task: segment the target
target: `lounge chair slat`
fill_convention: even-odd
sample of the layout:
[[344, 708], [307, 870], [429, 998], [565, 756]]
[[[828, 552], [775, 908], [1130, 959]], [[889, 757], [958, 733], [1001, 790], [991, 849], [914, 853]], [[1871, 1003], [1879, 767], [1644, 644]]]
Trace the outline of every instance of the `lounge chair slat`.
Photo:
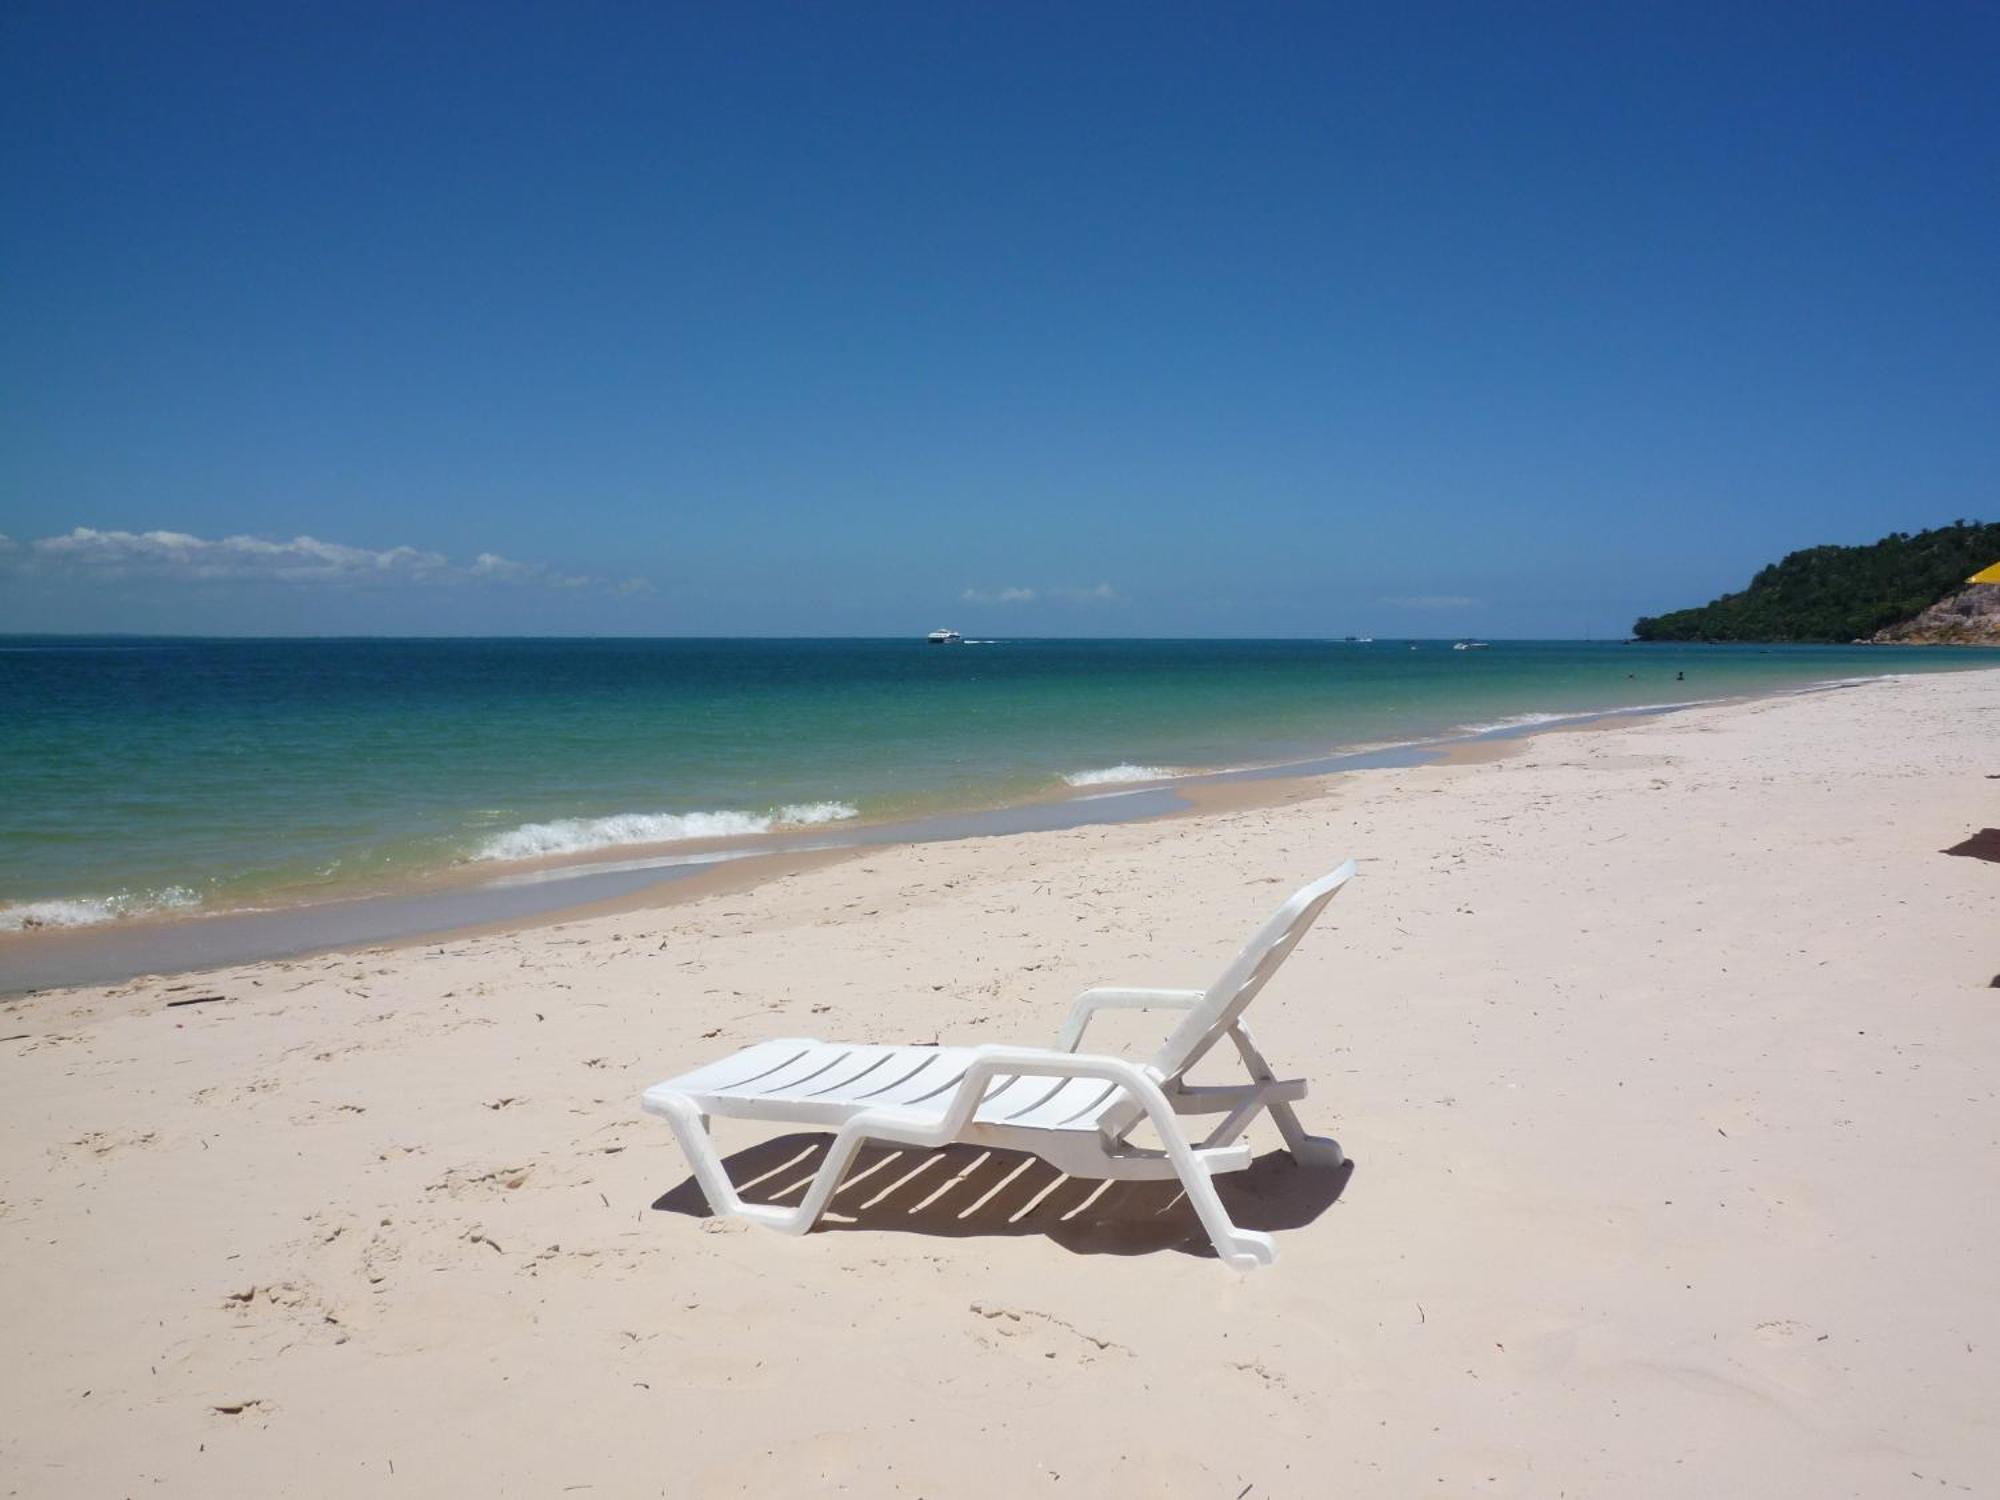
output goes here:
[[850, 1053], [847, 1049], [841, 1049], [833, 1052], [822, 1061], [818, 1053], [804, 1060], [809, 1063], [818, 1061], [819, 1065], [802, 1074], [771, 1079], [762, 1084], [758, 1091], [768, 1097], [795, 1092], [804, 1084], [815, 1079], [844, 1060]]
[[769, 1055], [784, 1052], [785, 1056], [748, 1075], [736, 1076], [714, 1086], [729, 1089], [741, 1088], [792, 1064], [808, 1054], [815, 1043], [767, 1043], [746, 1050], [687, 1076], [686, 1082], [706, 1081], [711, 1074], [740, 1074], [742, 1064], [758, 1061]]
[[1069, 1126], [1087, 1118], [1093, 1119], [1097, 1111], [1110, 1101], [1117, 1088], [1116, 1083], [1107, 1083], [1079, 1109], [1061, 1119], [1058, 1123], [1062, 1126]]
[[868, 1076], [881, 1067], [897, 1054], [886, 1050], [855, 1073], [849, 1074], [836, 1082], [814, 1092], [813, 1097], [823, 1097], [845, 1088], [857, 1081]]
[[964, 1077], [968, 1069], [962, 1068], [947, 1080], [926, 1092], [903, 1102], [908, 1105], [923, 1103], [935, 1099], [954, 1086]]
[[1005, 1116], [1011, 1122], [1018, 1122], [1024, 1117], [1032, 1114], [1060, 1094], [1072, 1087], [1073, 1080], [1065, 1078], [1055, 1080], [1050, 1088]]
[[937, 1049], [914, 1049], [919, 1051], [919, 1060], [914, 1068], [884, 1085], [853, 1096], [857, 1100], [868, 1099], [887, 1094], [911, 1082], [938, 1060], [940, 1055]]

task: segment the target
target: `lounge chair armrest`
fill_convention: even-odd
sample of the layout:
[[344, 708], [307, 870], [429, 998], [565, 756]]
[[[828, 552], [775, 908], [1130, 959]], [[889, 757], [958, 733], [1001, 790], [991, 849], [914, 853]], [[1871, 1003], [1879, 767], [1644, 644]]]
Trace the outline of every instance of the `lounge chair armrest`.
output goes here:
[[986, 1044], [973, 1048], [973, 1067], [992, 1073], [1055, 1077], [1117, 1077], [1122, 1080], [1128, 1075], [1146, 1079], [1156, 1086], [1162, 1082], [1162, 1075], [1153, 1066], [1110, 1054], [1079, 1053], [1067, 1050], [1003, 1044]]
[[1161, 1075], [1152, 1067], [1117, 1056], [1085, 1054], [1062, 1050], [987, 1044], [975, 1049], [973, 1060], [960, 1080], [944, 1119], [929, 1128], [942, 1140], [956, 1139], [975, 1114], [993, 1079], [1005, 1076], [1055, 1078], [1093, 1078], [1116, 1084], [1128, 1094], [1137, 1110], [1160, 1121], [1171, 1121], [1173, 1112], [1163, 1092]]
[[1100, 1009], [1190, 1009], [1206, 997], [1206, 991], [1197, 990], [1155, 989], [1101, 986], [1088, 989], [1078, 996], [1059, 1035], [1057, 1046], [1060, 1051], [1073, 1052], [1079, 1044], [1091, 1018]]

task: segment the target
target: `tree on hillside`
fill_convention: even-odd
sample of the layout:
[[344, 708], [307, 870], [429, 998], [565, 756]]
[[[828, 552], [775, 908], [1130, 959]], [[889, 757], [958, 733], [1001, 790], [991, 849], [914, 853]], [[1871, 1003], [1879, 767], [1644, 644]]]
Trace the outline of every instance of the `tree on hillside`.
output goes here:
[[1897, 532], [1864, 546], [1818, 546], [1793, 553], [1759, 571], [1743, 591], [1725, 595], [1707, 605], [1636, 620], [1632, 634], [1643, 641], [1838, 643], [1861, 639], [1914, 616], [1959, 588], [1971, 574], [2000, 559], [2000, 523], [1959, 522], [1919, 533]]

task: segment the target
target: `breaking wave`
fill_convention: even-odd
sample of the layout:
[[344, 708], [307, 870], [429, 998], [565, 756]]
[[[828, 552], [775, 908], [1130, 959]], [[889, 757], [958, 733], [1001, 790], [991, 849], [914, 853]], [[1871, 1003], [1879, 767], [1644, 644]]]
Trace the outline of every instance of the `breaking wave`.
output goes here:
[[139, 917], [199, 906], [201, 897], [188, 887], [174, 886], [148, 891], [122, 891], [110, 896], [40, 900], [0, 906], [0, 931], [91, 926], [128, 917]]
[[1071, 786], [1086, 786], [1170, 779], [1181, 773], [1172, 768], [1123, 763], [1110, 767], [1084, 770], [1066, 774], [1063, 779]]
[[803, 827], [858, 817], [858, 808], [840, 801], [786, 804], [763, 814], [729, 810], [686, 813], [626, 813], [594, 818], [563, 819], [522, 825], [489, 838], [474, 852], [473, 859], [488, 861], [529, 859], [619, 846], [754, 835], [785, 827]]

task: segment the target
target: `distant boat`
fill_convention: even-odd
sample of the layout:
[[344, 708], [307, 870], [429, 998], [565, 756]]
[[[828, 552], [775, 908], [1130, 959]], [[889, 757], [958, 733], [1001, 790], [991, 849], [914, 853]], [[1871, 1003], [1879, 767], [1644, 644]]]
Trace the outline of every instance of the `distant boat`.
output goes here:
[[1457, 651], [1480, 650], [1491, 648], [1489, 642], [1464, 640], [1454, 644], [1453, 649]]
[[1349, 643], [1364, 644], [1373, 643], [1374, 637], [1364, 637], [1349, 635], [1343, 638], [1344, 643]]
[[961, 633], [955, 630], [941, 628], [931, 631], [926, 638], [928, 643], [934, 645], [961, 644], [964, 638]]

